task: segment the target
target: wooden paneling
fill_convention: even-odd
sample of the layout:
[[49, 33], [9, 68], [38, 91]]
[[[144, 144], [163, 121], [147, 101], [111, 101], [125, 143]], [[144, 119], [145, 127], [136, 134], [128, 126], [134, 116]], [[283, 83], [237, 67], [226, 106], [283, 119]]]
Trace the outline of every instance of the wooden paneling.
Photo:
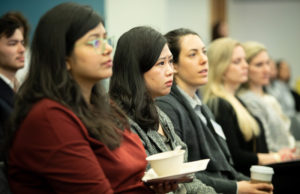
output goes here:
[[215, 24], [219, 21], [223, 21], [227, 23], [227, 0], [210, 0], [210, 26], [211, 32], [214, 25]]

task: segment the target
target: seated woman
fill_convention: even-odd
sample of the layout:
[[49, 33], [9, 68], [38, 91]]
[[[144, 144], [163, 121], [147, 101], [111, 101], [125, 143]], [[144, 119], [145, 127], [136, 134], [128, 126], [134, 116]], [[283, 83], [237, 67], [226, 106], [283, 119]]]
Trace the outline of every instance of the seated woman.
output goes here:
[[32, 44], [30, 70], [27, 78], [18, 92], [11, 124], [10, 133], [13, 138], [9, 149], [8, 166], [8, 178], [13, 193], [29, 193], [34, 194], [59, 193], [155, 193], [141, 181], [147, 166], [145, 150], [138, 136], [131, 132], [125, 116], [117, 106], [110, 104], [99, 81], [112, 76], [112, 61], [111, 56], [112, 48], [106, 41], [108, 37], [101, 17], [89, 7], [72, 3], [63, 3], [51, 9], [41, 18], [35, 32]]
[[[298, 158], [295, 154], [295, 140], [290, 131], [290, 121], [286, 115], [284, 115], [278, 102], [274, 97], [264, 92], [264, 86], [269, 83], [270, 68], [269, 61], [269, 56], [265, 46], [257, 42], [247, 42], [242, 45], [246, 54], [246, 59], [249, 65], [248, 76], [248, 81], [242, 85], [242, 89], [239, 96], [246, 105], [250, 112], [261, 120], [265, 131], [266, 140], [269, 150], [274, 152], [278, 151], [281, 155], [280, 160], [288, 160]], [[272, 180], [276, 193], [292, 193], [299, 192], [298, 179], [299, 181], [299, 173], [294, 172], [300, 172], [300, 164], [299, 159], [295, 161], [283, 162], [268, 165], [274, 168], [275, 173]]]
[[250, 166], [259, 164], [262, 165], [277, 162], [278, 157], [281, 157], [277, 154], [269, 154], [265, 138], [264, 131], [259, 120], [251, 115], [241, 102], [236, 96], [236, 92], [241, 84], [247, 81], [248, 77], [248, 65], [245, 58], [245, 52], [240, 43], [237, 41], [230, 38], [222, 38], [212, 42], [208, 49], [208, 58], [210, 66], [210, 72], [208, 78], [208, 83], [204, 89], [204, 103], [206, 103], [212, 111], [216, 119], [217, 123], [221, 125], [226, 137], [227, 143], [232, 156], [235, 169], [248, 175], [250, 174]]
[[233, 168], [231, 156], [227, 146], [224, 134], [221, 127], [213, 120], [212, 114], [206, 106], [202, 104], [201, 100], [197, 94], [198, 89], [207, 83], [209, 68], [206, 53], [206, 47], [198, 34], [188, 29], [177, 29], [167, 33], [165, 36], [168, 40], [168, 44], [173, 55], [174, 60], [175, 78], [176, 83], [172, 86], [171, 93], [168, 95], [157, 99], [158, 106], [169, 116], [173, 123], [176, 132], [188, 146], [189, 154], [189, 161], [192, 161], [207, 158], [211, 159], [206, 171], [200, 172], [195, 175], [206, 184], [213, 187], [218, 193], [228, 193], [232, 194], [248, 192], [259, 193], [272, 193], [259, 191], [264, 188], [272, 190], [272, 186], [267, 184], [250, 184], [249, 178], [238, 172]]
[[287, 63], [285, 61], [281, 60], [276, 63], [272, 60], [270, 59], [269, 63], [270, 65], [270, 75], [269, 84], [265, 86], [264, 87], [266, 92], [271, 95], [274, 96], [280, 105], [282, 110], [284, 114], [290, 118], [291, 122], [290, 129], [292, 134], [295, 138], [296, 140], [300, 140], [300, 113], [297, 109], [298, 106], [299, 108], [300, 97], [298, 94], [291, 89], [288, 82], [290, 77], [290, 70]]
[[272, 96], [264, 92], [264, 86], [269, 84], [270, 67], [269, 60], [269, 56], [265, 47], [261, 44], [257, 42], [247, 42], [242, 45], [245, 50], [246, 55], [246, 59], [249, 65], [248, 76], [248, 81], [242, 85], [242, 89], [239, 93], [239, 96], [246, 105], [249, 110], [253, 114], [261, 120], [265, 131], [266, 139], [267, 144], [270, 151], [275, 152], [282, 151], [281, 159], [287, 159], [294, 158], [292, 154], [294, 150], [292, 150], [295, 146], [295, 138], [291, 135], [290, 130], [290, 119], [283, 113], [279, 104], [277, 100]]
[[[186, 150], [186, 146], [175, 133], [171, 122], [167, 116], [154, 105], [154, 98], [168, 94], [172, 85], [173, 79], [173, 57], [168, 47], [167, 42], [163, 35], [151, 28], [143, 27], [136, 27], [123, 34], [119, 39], [114, 57], [113, 75], [110, 81], [110, 88], [109, 93], [112, 100], [116, 102], [121, 106], [128, 116], [129, 122], [132, 130], [136, 132], [140, 137], [148, 155], [150, 155], [174, 149], [176, 146], [180, 145]], [[203, 184], [200, 180], [195, 179], [190, 183], [186, 183], [180, 186], [176, 193], [215, 193], [214, 189]]]

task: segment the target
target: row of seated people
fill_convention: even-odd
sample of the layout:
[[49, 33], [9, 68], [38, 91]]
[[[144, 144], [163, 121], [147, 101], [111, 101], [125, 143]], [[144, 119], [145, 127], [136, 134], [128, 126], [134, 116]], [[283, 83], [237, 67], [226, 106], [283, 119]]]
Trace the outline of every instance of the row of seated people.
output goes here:
[[[13, 193], [156, 193], [273, 193], [273, 185], [262, 183], [253, 184], [249, 180], [249, 169], [251, 165], [258, 164], [265, 165], [296, 158], [294, 147], [295, 141], [286, 128], [276, 128], [272, 130], [268, 119], [256, 114], [246, 100], [248, 92], [260, 92], [259, 88], [248, 83], [239, 95], [245, 104], [236, 97], [236, 92], [240, 85], [251, 79], [251, 66], [254, 76], [260, 74], [259, 67], [267, 64], [268, 56], [265, 47], [254, 54], [250, 47], [257, 44], [242, 44], [229, 38], [219, 39], [210, 45], [206, 55], [206, 47], [198, 34], [188, 29], [178, 29], [171, 31], [164, 36], [150, 27], [141, 26], [133, 28], [122, 35], [118, 41], [112, 65], [112, 47], [108, 44], [103, 21], [91, 8], [73, 3], [63, 3], [51, 9], [41, 18], [36, 30], [32, 45], [30, 69], [27, 77], [17, 93], [11, 120], [7, 125], [9, 141], [6, 158], [8, 182]], [[185, 157], [186, 161], [191, 161], [209, 158], [210, 162], [206, 170], [197, 173], [192, 182], [182, 184], [175, 181], [163, 181], [159, 183], [146, 184], [141, 180], [144, 173], [150, 167], [145, 160], [146, 156], [174, 149], [178, 144], [187, 150]], [[109, 100], [99, 81], [111, 77], [109, 89]], [[296, 188], [274, 183], [274, 193]], [[206, 84], [203, 103], [199, 96], [198, 89]], [[281, 135], [274, 137], [273, 133]]]
[[290, 119], [291, 125], [290, 129], [296, 140], [300, 140], [300, 129], [299, 131], [300, 125], [300, 95], [293, 89], [289, 85], [291, 75], [290, 68], [286, 61], [280, 60], [275, 63], [275, 60], [270, 60], [271, 69], [270, 76], [270, 83], [265, 87], [265, 91], [275, 97], [280, 105], [284, 114]]

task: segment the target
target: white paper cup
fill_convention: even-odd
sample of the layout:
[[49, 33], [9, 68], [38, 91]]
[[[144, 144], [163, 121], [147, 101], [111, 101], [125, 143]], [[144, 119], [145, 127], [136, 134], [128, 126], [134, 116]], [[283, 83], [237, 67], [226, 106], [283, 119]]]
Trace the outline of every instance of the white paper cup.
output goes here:
[[274, 173], [274, 171], [272, 167], [262, 166], [256, 165], [252, 165], [250, 169], [251, 175], [251, 182], [256, 183], [271, 183], [272, 181], [272, 177]]
[[177, 151], [169, 151], [156, 154], [150, 156], [145, 159], [150, 163], [150, 164], [153, 169], [157, 175], [161, 176], [165, 176], [172, 175], [180, 173], [184, 160], [184, 156], [185, 150], [181, 150]]

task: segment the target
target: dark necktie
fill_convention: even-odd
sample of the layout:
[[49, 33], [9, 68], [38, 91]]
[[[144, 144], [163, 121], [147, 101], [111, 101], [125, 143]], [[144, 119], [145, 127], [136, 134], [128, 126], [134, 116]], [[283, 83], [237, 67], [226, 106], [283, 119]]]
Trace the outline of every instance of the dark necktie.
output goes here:
[[207, 127], [215, 133], [214, 128], [211, 122], [211, 119], [207, 112], [205, 105], [202, 105], [200, 106], [201, 112], [205, 118], [207, 122]]

